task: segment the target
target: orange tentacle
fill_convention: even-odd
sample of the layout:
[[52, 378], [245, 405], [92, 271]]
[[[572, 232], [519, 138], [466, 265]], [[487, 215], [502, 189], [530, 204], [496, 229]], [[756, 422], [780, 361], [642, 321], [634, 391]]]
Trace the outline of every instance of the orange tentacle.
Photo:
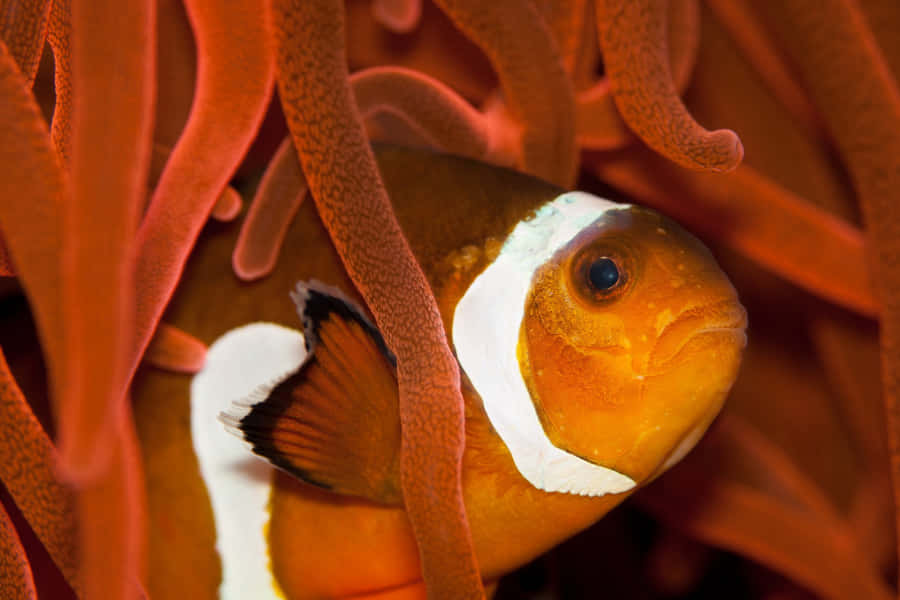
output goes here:
[[864, 14], [867, 22], [895, 79], [900, 79], [900, 38], [897, 34], [900, 29], [900, 4], [891, 0], [858, 0], [857, 4]]
[[[596, 150], [608, 150], [621, 147], [633, 139], [633, 134], [623, 121], [613, 99], [609, 79], [605, 77], [592, 86], [582, 91], [577, 96], [576, 115], [578, 143], [581, 147]], [[700, 29], [699, 8], [697, 0], [674, 0], [669, 3], [668, 18], [668, 45], [672, 75], [676, 90], [680, 94], [686, 89], [696, 61], [699, 44]]]
[[216, 220], [222, 222], [228, 222], [234, 220], [238, 215], [242, 209], [243, 201], [239, 192], [230, 186], [226, 186], [218, 197], [211, 211], [211, 216]]
[[[748, 556], [802, 584], [823, 597], [837, 599], [870, 597], [885, 600], [894, 596], [877, 571], [854, 545], [850, 530], [842, 520], [824, 518], [821, 512], [790, 500], [786, 501], [743, 483], [710, 476], [709, 470], [691, 457], [675, 471], [655, 484], [652, 490], [640, 496], [641, 503], [670, 525], [704, 542]], [[733, 443], [727, 435], [716, 435], [716, 443]], [[814, 487], [811, 482], [800, 483], [805, 487]], [[745, 451], [735, 447], [734, 453], [741, 454]], [[799, 476], [799, 471], [793, 469], [793, 477]], [[737, 417], [727, 416], [728, 422]]]
[[372, 12], [375, 19], [390, 30], [399, 33], [408, 33], [417, 27], [421, 18], [422, 10], [422, 0], [372, 0]]
[[109, 467], [100, 478], [90, 482], [81, 488], [77, 499], [81, 564], [81, 578], [85, 598], [138, 599], [142, 597], [141, 584], [146, 575], [146, 503], [139, 449], [130, 408], [126, 403], [120, 428], [113, 432], [107, 442], [111, 457]]
[[661, 210], [735, 249], [770, 270], [813, 293], [867, 316], [876, 316], [878, 307], [867, 272], [862, 234], [854, 227], [783, 188], [746, 164], [726, 177], [683, 170], [645, 150], [635, 148], [608, 156], [598, 155], [588, 158], [589, 167], [599, 176], [651, 206]]
[[[401, 38], [386, 31], [384, 26], [372, 19], [372, 4], [367, 1], [345, 2], [348, 62], [351, 71], [390, 64], [418, 70], [440, 80], [473, 102], [482, 102], [489, 91], [496, 87], [496, 78], [487, 59], [480, 50], [453, 25], [449, 18], [432, 2], [423, 2], [423, 16], [418, 27]], [[452, 48], [453, 52], [447, 52], [447, 48]]]
[[853, 495], [848, 517], [861, 547], [870, 555], [875, 563], [886, 567], [893, 561], [894, 544], [892, 532], [893, 508], [890, 486], [889, 459], [880, 390], [880, 376], [877, 341], [877, 327], [873, 324], [863, 324], [848, 316], [820, 311], [811, 315], [809, 321], [810, 336], [825, 367], [825, 375], [842, 400], [839, 406], [853, 440], [860, 464], [864, 465]]
[[54, 145], [62, 160], [63, 164], [68, 165], [71, 153], [72, 93], [71, 53], [71, 0], [52, 0], [52, 5], [47, 35], [47, 40], [53, 51], [55, 63], [54, 70], [54, 88], [56, 101], [51, 126], [51, 137]]
[[167, 150], [166, 157], [179, 138], [189, 116], [194, 92], [197, 69], [196, 50], [193, 34], [182, 0], [157, 0], [158, 21], [157, 36], [157, 68], [160, 75], [157, 79], [157, 96], [154, 135], [154, 141], [164, 146]]
[[232, 265], [236, 275], [247, 282], [263, 277], [272, 271], [291, 222], [307, 192], [307, 186], [292, 139], [289, 135], [282, 143], [266, 169], [240, 230], [232, 258]]
[[[869, 244], [873, 281], [883, 308], [880, 322], [883, 388], [886, 409], [895, 503], [900, 494], [900, 267], [900, 214], [896, 206], [896, 193], [900, 186], [900, 89], [856, 3], [845, 0], [832, 0], [814, 5], [794, 0], [785, 3], [776, 26], [782, 28], [778, 35], [800, 68], [806, 85], [821, 112], [851, 175], [862, 204]], [[900, 509], [895, 516], [900, 527]]]
[[[220, 221], [229, 221], [235, 218], [242, 208], [242, 199], [239, 192], [230, 185], [226, 185], [217, 198], [209, 215]], [[153, 144], [147, 181], [148, 188], [152, 189], [156, 187], [171, 155], [171, 148], [159, 142]]]
[[574, 92], [553, 39], [533, 5], [529, 1], [486, 3], [476, 0], [438, 0], [439, 4], [462, 30], [487, 54], [498, 74], [504, 94], [505, 105], [520, 129], [519, 150], [521, 154], [520, 165], [523, 170], [566, 187], [573, 183], [577, 167], [577, 148], [575, 142]]
[[742, 161], [743, 148], [736, 134], [729, 130], [706, 131], [693, 119], [678, 96], [673, 82], [666, 45], [665, 14], [667, 3], [663, 0], [604, 0], [598, 3], [598, 25], [606, 70], [614, 99], [621, 115], [630, 128], [652, 148], [674, 162], [690, 169], [730, 171]]
[[697, 59], [700, 40], [700, 10], [698, 0], [669, 0], [667, 20], [669, 63], [675, 88], [678, 94], [683, 94], [689, 84]]
[[279, 83], [283, 106], [314, 200], [348, 272], [368, 304], [388, 344], [397, 357], [402, 431], [401, 478], [405, 503], [420, 551], [425, 579], [431, 596], [467, 598], [483, 597], [461, 493], [460, 465], [464, 441], [464, 420], [458, 366], [450, 353], [437, 307], [424, 276], [405, 241], [388, 200], [348, 85], [344, 47], [343, 2], [276, 1]]
[[572, 77], [580, 60], [583, 49], [587, 45], [584, 38], [594, 31], [590, 23], [586, 23], [586, 18], [589, 3], [585, 0], [531, 0], [545, 22], [554, 39], [566, 72]]
[[198, 81], [190, 118], [184, 132], [174, 149], [153, 196], [149, 209], [138, 233], [137, 279], [139, 286], [137, 301], [137, 346], [130, 354], [133, 368], [150, 338], [180, 276], [190, 250], [218, 197], [249, 146], [264, 115], [272, 91], [274, 69], [268, 9], [265, 0], [240, 0], [223, 4], [206, 0], [189, 0], [186, 4], [196, 37], [198, 54]]
[[10, 371], [2, 351], [0, 349], [0, 421], [4, 426], [4, 435], [0, 436], [0, 456], [6, 457], [0, 463], [0, 478], [14, 500], [17, 506], [68, 582], [76, 591], [80, 589], [78, 574], [78, 554], [75, 545], [77, 535], [74, 500], [70, 492], [57, 478], [55, 448], [31, 410]]
[[50, 0], [6, 0], [0, 4], [0, 37], [6, 44], [29, 85], [34, 81], [46, 37], [49, 16], [51, 4]]
[[11, 259], [5, 242], [0, 231], [0, 277], [11, 277], [15, 276]]
[[[485, 118], [452, 90], [438, 81], [413, 70], [395, 67], [374, 67], [350, 75], [351, 89], [362, 117], [367, 118], [385, 112], [398, 117], [429, 145], [451, 153], [483, 159], [489, 148], [489, 136]], [[266, 276], [274, 266], [288, 226], [305, 194], [306, 184], [292, 142], [288, 137], [282, 144], [266, 171], [241, 230], [232, 260], [235, 273], [244, 280], [251, 280]], [[493, 156], [496, 162], [508, 162], [509, 157]]]
[[[62, 298], [65, 322], [65, 385], [55, 402], [61, 465], [67, 476], [79, 479], [96, 475], [105, 463], [105, 443], [118, 423], [125, 386], [128, 352], [132, 343], [133, 267], [134, 237], [145, 187], [150, 154], [155, 71], [154, 58], [155, 4], [151, 2], [124, 4], [115, 0], [109, 4], [95, 0], [73, 4], [72, 75], [77, 101], [73, 107], [72, 142], [72, 201], [67, 204], [64, 221]], [[115, 119], [116, 127], [110, 127], [109, 118]], [[107, 33], [96, 36], [97, 29]]]
[[0, 41], [0, 169], [4, 183], [4, 196], [0, 206], [0, 227], [17, 272], [18, 281], [24, 289], [36, 319], [39, 337], [48, 365], [50, 382], [55, 397], [61, 396], [63, 350], [62, 335], [63, 323], [60, 300], [61, 275], [60, 268], [62, 226], [61, 207], [68, 194], [67, 182], [60, 167], [58, 156], [47, 137], [47, 128], [39, 109], [22, 76], [4, 44]]
[[0, 558], [0, 597], [18, 600], [37, 600], [36, 592], [30, 565], [22, 544], [5, 508], [0, 504]]
[[179, 373], [195, 373], [202, 369], [205, 359], [207, 349], [205, 344], [193, 336], [174, 326], [163, 322], [158, 327], [148, 347], [143, 359], [145, 363], [160, 368]]
[[401, 117], [419, 131], [437, 147], [447, 152], [474, 158], [484, 158], [490, 144], [488, 129], [483, 116], [450, 88], [428, 76], [409, 69], [394, 67], [373, 67], [353, 74], [350, 78], [351, 88], [361, 115], [364, 119], [379, 111], [388, 111]]
[[822, 129], [821, 120], [807, 94], [795, 80], [784, 58], [772, 44], [768, 34], [757, 16], [751, 8], [742, 2], [731, 0], [708, 0], [708, 5], [717, 19], [733, 39], [746, 59], [752, 64], [761, 79], [773, 94], [798, 122], [802, 123], [809, 132], [816, 132]]

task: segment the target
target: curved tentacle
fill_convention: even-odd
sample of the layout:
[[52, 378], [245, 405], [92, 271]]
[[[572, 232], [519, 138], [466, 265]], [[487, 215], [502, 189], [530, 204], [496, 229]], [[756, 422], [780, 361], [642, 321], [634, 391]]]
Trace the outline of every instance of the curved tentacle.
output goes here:
[[[412, 70], [398, 67], [374, 67], [350, 75], [351, 90], [363, 118], [375, 116], [382, 111], [398, 116], [431, 145], [451, 153], [482, 159], [491, 147], [488, 129], [483, 116], [452, 90], [434, 79]], [[232, 259], [234, 272], [244, 280], [253, 280], [267, 275], [274, 266], [288, 227], [306, 192], [306, 184], [292, 140], [288, 137], [281, 145], [267, 168], [241, 229]], [[493, 156], [497, 162], [506, 162], [509, 157]]]
[[227, 9], [220, 3], [207, 0], [190, 0], [186, 3], [197, 41], [198, 59], [198, 83], [189, 120], [161, 177], [144, 220], [138, 232], [137, 279], [139, 286], [136, 321], [137, 343], [130, 353], [133, 370], [149, 340], [181, 274], [189, 253], [216, 201], [250, 144], [261, 122], [271, 94], [274, 76], [268, 5], [265, 0], [242, 0], [227, 3]]
[[[108, 4], [98, 1], [73, 4], [72, 71], [76, 102], [73, 108], [71, 178], [73, 195], [64, 212], [62, 301], [65, 321], [65, 385], [55, 403], [61, 466], [67, 477], [77, 479], [90, 478], [102, 470], [105, 462], [104, 442], [119, 425], [132, 333], [134, 235], [144, 194], [150, 155], [155, 66], [154, 61], [155, 4], [151, 2], [124, 4], [115, 0]], [[130, 83], [126, 86], [115, 84], [121, 78]], [[95, 27], [109, 33], [96, 36]], [[116, 120], [116, 127], [109, 127], [110, 117]]]
[[[576, 98], [576, 117], [578, 142], [581, 147], [594, 150], [608, 150], [618, 148], [632, 140], [634, 135], [622, 119], [614, 101], [608, 77], [603, 77], [590, 88], [580, 91]], [[669, 5], [667, 25], [669, 40], [668, 45], [670, 66], [676, 90], [680, 95], [686, 89], [697, 58], [700, 33], [700, 21], [698, 0], [670, 0]]]
[[407, 33], [413, 30], [418, 26], [422, 13], [422, 0], [372, 0], [372, 6], [373, 18], [395, 33]]
[[362, 117], [366, 118], [372, 114], [384, 110], [396, 114], [419, 130], [437, 147], [447, 152], [474, 158], [483, 158], [488, 151], [490, 142], [488, 129], [483, 115], [452, 90], [437, 80], [413, 70], [396, 67], [374, 67], [353, 74], [350, 78], [351, 89]]
[[221, 222], [230, 222], [236, 218], [242, 209], [243, 201], [240, 193], [228, 184], [223, 190], [217, 198], [211, 210], [210, 216], [214, 219]]
[[598, 25], [605, 64], [616, 106], [628, 126], [652, 148], [673, 162], [691, 169], [718, 171], [730, 171], [737, 167], [743, 157], [743, 148], [736, 134], [729, 130], [706, 131], [693, 119], [678, 96], [673, 82], [666, 45], [665, 16], [667, 2], [663, 0], [603, 0], [598, 3]]
[[574, 181], [577, 168], [577, 148], [575, 142], [574, 91], [550, 33], [532, 4], [526, 0], [498, 3], [484, 3], [479, 0], [437, 0], [439, 4], [462, 30], [487, 54], [499, 76], [504, 95], [505, 106], [518, 127], [518, 144], [521, 168], [525, 171], [566, 187]]
[[23, 547], [13, 524], [5, 508], [0, 504], [0, 597], [21, 600], [37, 600], [36, 592], [30, 565]]
[[[242, 208], [242, 199], [239, 192], [230, 185], [226, 185], [217, 198], [209, 216], [219, 221], [229, 221], [235, 218]], [[156, 187], [171, 155], [171, 149], [162, 143], [156, 142], [152, 147], [149, 171], [147, 179], [147, 187], [152, 189]]]
[[5, 0], [0, 5], [0, 38], [5, 42], [29, 85], [34, 81], [46, 37], [48, 20], [51, 6], [51, 0]]
[[402, 437], [401, 450], [401, 481], [406, 507], [420, 550], [425, 580], [430, 594], [437, 597], [482, 598], [483, 593], [461, 494], [460, 464], [464, 442], [464, 419], [458, 367], [448, 347], [439, 312], [424, 276], [402, 234], [382, 184], [348, 85], [344, 47], [343, 3], [278, 0], [274, 3], [277, 27], [279, 83], [282, 103], [315, 202], [347, 271], [368, 304], [388, 344], [397, 357]]
[[61, 268], [62, 206], [69, 194], [68, 181], [59, 164], [59, 157], [47, 136], [47, 128], [39, 109], [22, 76], [4, 44], [0, 40], [0, 168], [5, 188], [4, 198], [0, 205], [0, 226], [19, 281], [27, 296], [35, 318], [42, 348], [46, 358], [53, 395], [59, 397], [62, 384], [63, 344], [63, 321], [60, 301], [61, 287]]
[[0, 479], [11, 495], [22, 514], [70, 585], [79, 592], [77, 537], [74, 499], [69, 489], [62, 484], [56, 474], [56, 451], [28, 404], [10, 371], [3, 353], [0, 348], [0, 421], [4, 426], [4, 435], [0, 437], [0, 456], [16, 458], [0, 460]]
[[205, 359], [207, 348], [205, 344], [198, 339], [175, 326], [161, 322], [152, 339], [143, 358], [144, 362], [155, 367], [179, 373], [197, 373], [202, 369]]
[[[197, 61], [195, 42], [183, 0], [157, 0], [158, 23], [157, 34], [157, 68], [160, 75], [157, 79], [157, 95], [154, 131], [154, 141], [166, 150], [166, 159], [180, 136], [189, 117], [196, 83]], [[158, 179], [158, 175], [153, 179], [154, 185]]]
[[288, 136], [284, 139], [269, 164], [258, 187], [241, 227], [232, 257], [233, 270], [238, 277], [246, 281], [250, 281], [263, 277], [271, 272], [274, 267], [290, 224], [306, 195], [307, 187], [292, 138]]
[[733, 248], [772, 271], [815, 294], [869, 317], [875, 317], [879, 309], [867, 271], [862, 233], [854, 227], [783, 188], [746, 164], [727, 176], [698, 173], [681, 169], [643, 149], [633, 148], [609, 156], [599, 155], [587, 158], [587, 165], [600, 177], [653, 207], [663, 211]]
[[51, 126], [51, 139], [64, 165], [68, 165], [71, 153], [72, 94], [71, 17], [71, 0], [52, 0], [47, 36], [47, 40], [51, 47], [54, 55], [54, 89], [56, 99]]

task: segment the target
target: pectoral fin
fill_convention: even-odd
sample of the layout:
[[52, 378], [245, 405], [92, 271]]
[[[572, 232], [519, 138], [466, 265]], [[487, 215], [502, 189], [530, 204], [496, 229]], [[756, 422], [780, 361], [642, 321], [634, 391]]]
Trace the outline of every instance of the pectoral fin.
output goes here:
[[337, 290], [316, 282], [298, 284], [296, 292], [292, 294], [304, 324], [304, 333], [310, 357], [295, 374], [265, 393], [259, 393], [234, 406], [232, 410], [219, 416], [227, 426], [251, 445], [253, 452], [304, 481], [340, 494], [355, 496], [390, 505], [402, 504], [399, 473], [400, 428], [395, 360], [378, 331], [355, 305]]

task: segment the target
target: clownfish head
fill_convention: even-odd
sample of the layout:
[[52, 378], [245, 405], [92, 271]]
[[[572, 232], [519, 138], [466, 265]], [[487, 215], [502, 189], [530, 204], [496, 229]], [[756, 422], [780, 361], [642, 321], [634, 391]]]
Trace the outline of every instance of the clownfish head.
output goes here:
[[718, 413], [735, 378], [746, 341], [746, 315], [728, 278], [702, 243], [670, 219], [646, 208], [613, 203], [579, 191], [561, 195], [514, 228], [496, 259], [473, 282], [456, 307], [452, 336], [461, 366], [480, 395], [491, 424], [506, 444], [521, 475], [542, 490], [594, 495], [626, 491], [669, 468], [694, 446]]

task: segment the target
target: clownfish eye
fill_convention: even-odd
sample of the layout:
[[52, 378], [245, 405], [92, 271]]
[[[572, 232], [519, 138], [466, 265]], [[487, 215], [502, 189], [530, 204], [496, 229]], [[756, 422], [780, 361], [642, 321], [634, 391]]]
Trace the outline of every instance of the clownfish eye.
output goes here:
[[590, 244], [575, 254], [570, 265], [569, 285], [579, 298], [593, 306], [610, 302], [622, 297], [632, 287], [635, 262], [629, 249], [608, 243]]
[[592, 262], [588, 270], [588, 281], [593, 288], [598, 291], [608, 291], [614, 288], [620, 282], [620, 273], [615, 261], [606, 256], [598, 258]]

